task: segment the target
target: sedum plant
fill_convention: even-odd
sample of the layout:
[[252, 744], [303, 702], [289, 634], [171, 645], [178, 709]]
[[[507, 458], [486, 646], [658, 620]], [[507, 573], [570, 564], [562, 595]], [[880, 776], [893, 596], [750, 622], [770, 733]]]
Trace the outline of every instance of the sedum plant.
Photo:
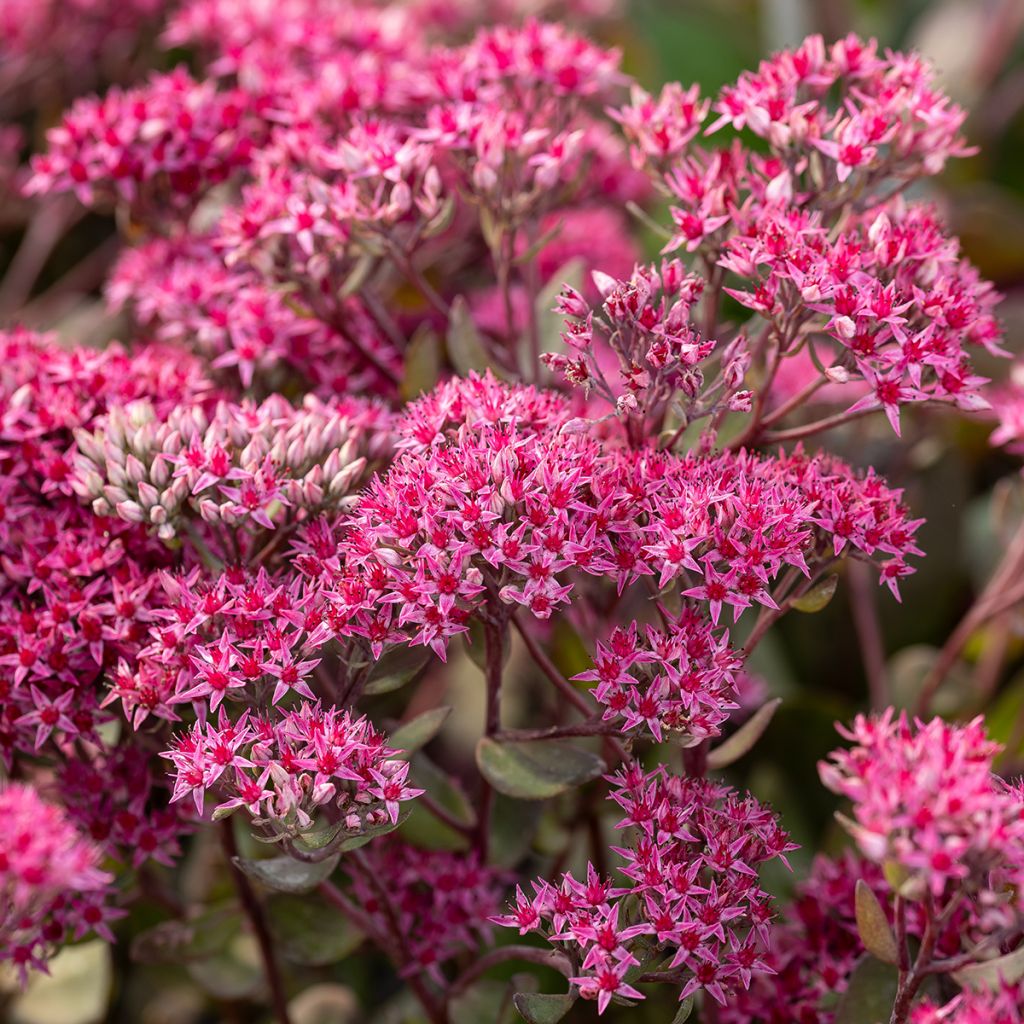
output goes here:
[[[375, 948], [416, 1003], [406, 1020], [577, 1020], [669, 990], [678, 1022], [845, 1024], [1019, 1021], [1024, 997], [1024, 793], [998, 775], [983, 722], [931, 718], [932, 698], [971, 630], [1022, 599], [1018, 538], [923, 690], [916, 718], [882, 706], [840, 729], [845, 744], [819, 767], [822, 785], [845, 798], [846, 846], [819, 855], [789, 903], [772, 897], [795, 849], [784, 819], [721, 774], [756, 744], [779, 703], [747, 662], [780, 617], [821, 610], [844, 578], [871, 572], [892, 601], [923, 553], [902, 490], [830, 449], [849, 423], [874, 416], [893, 431], [924, 402], [966, 415], [997, 406], [1000, 442], [1019, 442], [1021, 402], [1012, 385], [990, 392], [975, 358], [1002, 354], [993, 288], [969, 265], [916, 185], [965, 154], [964, 112], [940, 92], [925, 61], [858, 39], [806, 39], [710, 97], [674, 82], [652, 96], [622, 72], [619, 55], [557, 17], [600, 19], [600, 4], [524, 20], [510, 3], [507, 24], [475, 26], [472, 5], [187, 0], [166, 13], [162, 41], [190, 63], [74, 100], [19, 183], [43, 211], [81, 206], [116, 215], [125, 239], [103, 286], [107, 310], [128, 341], [90, 349], [14, 325], [0, 336], [0, 753], [7, 826], [0, 835], [0, 953], [24, 978], [88, 932], [119, 942], [139, 905], [159, 906], [165, 919], [134, 939], [137, 957], [190, 964], [223, 922], [180, 879], [189, 853], [208, 849], [232, 883], [239, 924], [257, 943], [269, 1014], [284, 1024], [310, 974], [293, 964], [298, 943], [318, 966]], [[468, 667], [483, 710], [471, 761], [443, 757], [446, 682]], [[509, 991], [494, 979], [512, 962], [525, 968]]]

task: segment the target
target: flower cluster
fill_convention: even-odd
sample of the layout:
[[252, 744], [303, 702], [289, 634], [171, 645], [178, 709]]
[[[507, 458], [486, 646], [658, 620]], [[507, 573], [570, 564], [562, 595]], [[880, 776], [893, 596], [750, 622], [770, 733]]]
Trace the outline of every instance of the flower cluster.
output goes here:
[[396, 759], [379, 732], [364, 718], [308, 702], [272, 718], [244, 713], [234, 722], [221, 711], [215, 723], [199, 721], [187, 732], [178, 734], [172, 749], [163, 754], [175, 767], [174, 800], [191, 797], [200, 816], [204, 813], [204, 797], [210, 790], [220, 797], [213, 813], [216, 818], [243, 807], [256, 825], [268, 828], [272, 835], [298, 837], [313, 830], [319, 814], [338, 826], [337, 833], [351, 838], [398, 820], [400, 804], [422, 793], [407, 784], [408, 761]]
[[897, 718], [891, 709], [878, 717], [858, 717], [850, 730], [840, 730], [855, 746], [838, 750], [819, 766], [824, 785], [852, 800], [854, 820], [847, 826], [864, 854], [900, 877], [899, 890], [921, 897], [927, 894], [941, 907], [967, 893], [978, 904], [982, 924], [993, 930], [1014, 926], [1020, 919], [1021, 872], [1024, 868], [1024, 828], [1021, 793], [994, 775], [992, 762], [1001, 747], [987, 739], [981, 718], [959, 727], [940, 720], [911, 723], [904, 714]]
[[113, 89], [101, 100], [89, 98], [77, 101], [61, 124], [48, 132], [49, 150], [33, 159], [33, 174], [26, 187], [31, 194], [72, 192], [86, 205], [126, 202], [139, 217], [166, 203], [178, 207], [193, 205], [204, 190], [223, 181], [249, 161], [260, 134], [260, 120], [249, 116], [250, 99], [241, 91], [220, 92], [212, 81], [196, 82], [182, 67], [166, 75], [155, 76], [145, 85], [127, 90]]
[[243, 387], [251, 387], [256, 378], [288, 388], [293, 374], [314, 393], [326, 398], [339, 394], [379, 393], [387, 389], [389, 379], [376, 366], [382, 360], [389, 366], [395, 355], [393, 347], [385, 347], [364, 317], [349, 315], [344, 333], [326, 322], [303, 315], [257, 273], [243, 265], [228, 268], [208, 237], [187, 236], [174, 239], [156, 238], [124, 252], [112, 272], [107, 288], [107, 300], [113, 313], [129, 307], [140, 327], [165, 342], [186, 344], [210, 360], [212, 368], [233, 370]]
[[663, 632], [648, 626], [642, 639], [635, 621], [628, 629], [616, 628], [606, 643], [598, 643], [594, 668], [572, 677], [577, 680], [597, 682], [592, 695], [604, 708], [604, 719], [621, 719], [624, 731], [644, 727], [661, 743], [664, 730], [681, 734], [686, 742], [695, 744], [720, 733], [720, 727], [737, 707], [735, 685], [743, 661], [728, 645], [728, 636], [715, 636], [709, 622], [696, 614], [686, 613]]
[[397, 921], [388, 921], [377, 887], [363, 873], [353, 876], [353, 891], [361, 907], [386, 935], [396, 926], [410, 957], [408, 968], [440, 979], [442, 966], [461, 954], [476, 952], [491, 940], [492, 932], [489, 922], [499, 910], [504, 884], [504, 873], [482, 863], [476, 852], [427, 851], [390, 837], [368, 846], [366, 856], [367, 868], [378, 880], [384, 880], [397, 911]]
[[[818, 388], [830, 383], [865, 382], [868, 390], [848, 411], [883, 408], [897, 432], [900, 405], [930, 399], [948, 401], [968, 410], [984, 407], [980, 379], [970, 367], [970, 349], [979, 345], [997, 353], [999, 330], [992, 316], [996, 294], [959, 255], [957, 243], [943, 232], [931, 208], [894, 199], [913, 177], [937, 173], [949, 158], [969, 153], [959, 132], [966, 114], [936, 90], [930, 69], [920, 58], [891, 52], [880, 56], [875, 45], [849, 37], [826, 49], [820, 37], [812, 37], [796, 50], [781, 52], [710, 101], [701, 99], [696, 91], [668, 85], [658, 100], [637, 89], [630, 104], [614, 113], [631, 141], [636, 162], [647, 167], [674, 202], [672, 214], [676, 230], [664, 249], [700, 253], [714, 289], [706, 304], [715, 303], [720, 289], [766, 321], [757, 350], [768, 374], [759, 389], [767, 394], [783, 362], [817, 346]], [[705, 130], [710, 134], [727, 125], [759, 135], [769, 144], [767, 157], [736, 143], [729, 149], [704, 150], [691, 144], [713, 109], [719, 115]]]
[[1020, 1024], [1024, 1019], [1024, 987], [1019, 983], [1003, 983], [995, 992], [987, 988], [966, 990], [945, 1005], [939, 1006], [930, 1000], [925, 1000], [912, 1009], [909, 1024]]
[[[721, 354], [720, 375], [706, 383], [703, 365], [716, 347], [716, 340], [702, 337], [693, 322], [692, 313], [704, 290], [704, 279], [685, 272], [678, 259], [655, 267], [637, 267], [626, 280], [615, 280], [601, 271], [593, 276], [604, 303], [595, 311], [578, 291], [566, 287], [559, 299], [558, 310], [572, 318], [561, 338], [574, 354], [548, 353], [543, 359], [550, 368], [561, 373], [569, 384], [595, 391], [614, 406], [617, 412], [661, 427], [671, 404], [679, 410], [683, 425], [721, 410], [744, 410], [750, 408], [750, 392], [740, 388], [750, 361], [741, 337]], [[595, 330], [604, 343], [595, 349]], [[613, 370], [618, 378], [614, 385], [607, 379]]]
[[[725, 1024], [803, 1024], [807, 1021], [829, 1024], [835, 1015], [828, 1009], [836, 994], [844, 993], [854, 970], [868, 955], [857, 930], [855, 885], [861, 880], [885, 907], [889, 888], [881, 867], [859, 853], [848, 850], [835, 859], [822, 855], [815, 857], [809, 876], [798, 885], [793, 902], [771, 926], [769, 952], [764, 958], [771, 971], [758, 974], [747, 992], [738, 993], [736, 999], [720, 1012]], [[960, 952], [963, 930], [972, 924], [972, 911], [965, 905], [955, 909], [942, 926], [935, 940], [938, 955], [949, 958]], [[907, 934], [919, 941], [929, 923], [921, 903], [907, 903], [904, 924]], [[886, 911], [891, 926], [892, 906]]]
[[773, 815], [751, 798], [709, 781], [671, 775], [663, 766], [647, 773], [636, 763], [609, 778], [611, 798], [622, 808], [623, 816], [615, 827], [632, 836], [629, 846], [620, 850], [624, 886], [598, 876], [591, 865], [585, 882], [566, 874], [557, 885], [542, 881], [534, 885], [535, 896], [529, 899], [520, 888], [512, 912], [495, 920], [502, 925], [519, 928], [521, 934], [538, 931], [568, 951], [580, 973], [572, 979], [584, 997], [596, 999], [602, 1013], [613, 997], [644, 998], [630, 983], [642, 977], [644, 966], [664, 959], [682, 984], [680, 999], [701, 988], [722, 1004], [734, 990], [749, 987], [753, 972], [761, 970], [771, 911], [771, 897], [758, 886], [758, 867], [795, 849]]
[[52, 947], [71, 935], [77, 938], [95, 929], [112, 942], [112, 936], [104, 923], [103, 896], [113, 877], [99, 869], [99, 849], [79, 833], [60, 808], [41, 799], [35, 788], [12, 782], [0, 788], [0, 808], [5, 824], [0, 843], [0, 959], [12, 961], [23, 974], [30, 967], [45, 969], [45, 960]]

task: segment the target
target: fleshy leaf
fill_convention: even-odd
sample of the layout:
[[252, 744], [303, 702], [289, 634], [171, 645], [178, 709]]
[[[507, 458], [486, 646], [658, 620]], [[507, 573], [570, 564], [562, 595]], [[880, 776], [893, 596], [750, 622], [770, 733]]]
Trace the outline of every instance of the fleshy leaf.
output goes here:
[[425, 712], [408, 721], [393, 731], [388, 737], [388, 745], [402, 752], [404, 759], [430, 742], [437, 734], [452, 710], [450, 706], [442, 706]]
[[870, 955], [865, 955], [858, 963], [851, 974], [847, 988], [840, 998], [832, 1024], [876, 1024], [889, 1021], [897, 992], [898, 980], [896, 969]]
[[729, 766], [749, 752], [764, 733], [782, 702], [780, 697], [766, 702], [732, 735], [708, 753], [707, 763], [709, 768], [719, 770]]
[[335, 854], [319, 862], [301, 861], [288, 856], [283, 856], [259, 860], [235, 857], [234, 862], [243, 872], [263, 885], [278, 892], [297, 894], [311, 891], [328, 878], [338, 864], [339, 856]]
[[804, 594], [790, 602], [792, 608], [805, 613], [816, 613], [822, 611], [831, 601], [837, 589], [839, 576], [833, 573], [820, 580]]
[[513, 1004], [522, 1018], [530, 1024], [557, 1024], [569, 1011], [576, 1000], [572, 994], [551, 994], [518, 992], [513, 997]]
[[485, 736], [477, 743], [476, 758], [481, 774], [500, 792], [517, 799], [538, 800], [547, 799], [598, 777], [605, 769], [604, 762], [597, 755], [559, 740], [545, 740], [533, 742], [500, 742]]
[[1016, 950], [1006, 955], [963, 967], [952, 975], [955, 981], [962, 986], [975, 989], [986, 988], [998, 989], [1001, 984], [1014, 984], [1024, 977], [1024, 945]]
[[899, 959], [897, 943], [883, 908], [871, 887], [862, 879], [858, 879], [855, 888], [855, 910], [858, 933], [865, 948], [878, 959], [888, 964], [897, 964]]

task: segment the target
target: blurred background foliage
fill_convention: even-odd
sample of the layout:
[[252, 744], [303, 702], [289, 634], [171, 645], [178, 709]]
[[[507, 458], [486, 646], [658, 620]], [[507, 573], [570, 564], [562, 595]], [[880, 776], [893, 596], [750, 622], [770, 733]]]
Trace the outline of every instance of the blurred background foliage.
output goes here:
[[[761, 742], [731, 773], [731, 780], [772, 803], [803, 849], [793, 857], [794, 875], [769, 880], [784, 899], [817, 850], [837, 849], [842, 841], [833, 824], [834, 799], [818, 784], [816, 762], [838, 743], [834, 723], [870, 706], [868, 674], [855, 606], [873, 609], [881, 634], [881, 699], [911, 708], [922, 678], [996, 561], [1022, 507], [1019, 461], [989, 447], [990, 424], [939, 410], [919, 410], [905, 417], [904, 438], [898, 443], [880, 416], [822, 440], [856, 464], [873, 466], [905, 492], [914, 513], [928, 519], [919, 536], [926, 556], [903, 586], [903, 604], [847, 568], [834, 600], [816, 614], [791, 613], [761, 644], [753, 663], [769, 694], [785, 701]], [[599, 30], [605, 40], [623, 47], [625, 68], [649, 89], [674, 78], [712, 92], [771, 51], [819, 30], [830, 40], [851, 31], [878, 38], [883, 46], [921, 49], [937, 64], [946, 90], [972, 111], [966, 130], [979, 155], [955, 163], [926, 197], [940, 205], [970, 258], [1001, 289], [1008, 349], [1024, 351], [1024, 0], [628, 0], [619, 17]], [[187, 936], [150, 930], [163, 919], [158, 897], [121, 923], [118, 947], [88, 942], [57, 959], [52, 978], [39, 980], [7, 1009], [13, 1024], [84, 1024], [97, 1020], [133, 1024], [265, 1021], [256, 953], [229, 901], [216, 850], [197, 843], [192, 845], [180, 883], [183, 897], [206, 908]], [[387, 1004], [371, 1024], [397, 1024], [418, 1019], [399, 978], [375, 955], [342, 958], [360, 939], [331, 908], [291, 902], [272, 915], [291, 972], [307, 986], [293, 1005], [296, 1024], [352, 1024], [370, 1019], [360, 1007]], [[942, 712], [959, 716], [985, 711], [994, 737], [1008, 744], [1004, 765], [1009, 772], [1024, 766], [1024, 644], [1019, 613], [1011, 611], [974, 636], [939, 694]], [[428, 671], [415, 686], [376, 695], [367, 709], [380, 723], [443, 703], [456, 708], [427, 756], [417, 755], [414, 771], [446, 787], [439, 800], [457, 816], [473, 813], [458, 778], [470, 774], [484, 706], [478, 666], [464, 653], [443, 672]], [[42, 290], [85, 254], [80, 289], [58, 307], [30, 303], [24, 317], [80, 339], [103, 336], [98, 302], [90, 301], [112, 252], [113, 225], [90, 214], [61, 242], [36, 288]], [[575, 867], [613, 837], [609, 817], [606, 837], [578, 835], [559, 822], [558, 808], [504, 801], [498, 851], [510, 864], [528, 851], [537, 875], [567, 850], [562, 867]], [[558, 712], [517, 643], [510, 653], [510, 724], [551, 723]], [[456, 1024], [515, 1021], [509, 993], [531, 982], [491, 980], [469, 992]], [[608, 1023], [669, 1024], [676, 1009], [666, 991], [634, 1008], [611, 1007]], [[427, 815], [413, 815], [402, 831], [421, 845], [447, 849], [459, 837]], [[570, 674], [586, 666], [581, 638], [564, 631], [552, 637], [556, 662]], [[593, 1020], [594, 1005], [579, 1003], [567, 1020]], [[0, 269], [8, 262], [14, 235], [0, 244]], [[994, 362], [981, 370], [997, 379], [1007, 364]], [[548, 992], [561, 985], [554, 975], [540, 980]], [[56, 117], [56, 110], [33, 112], [41, 123]]]

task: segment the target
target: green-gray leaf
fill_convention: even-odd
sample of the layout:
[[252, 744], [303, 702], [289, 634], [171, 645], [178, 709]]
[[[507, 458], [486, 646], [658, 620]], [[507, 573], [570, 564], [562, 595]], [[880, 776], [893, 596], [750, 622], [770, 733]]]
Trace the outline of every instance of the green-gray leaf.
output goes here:
[[389, 736], [388, 745], [403, 752], [404, 759], [430, 742], [437, 734], [452, 710], [450, 706], [441, 706], [420, 714], [394, 730]]
[[559, 740], [545, 740], [533, 742], [500, 742], [485, 736], [477, 743], [476, 760], [481, 773], [500, 793], [519, 799], [536, 800], [547, 799], [598, 777], [605, 769], [604, 762], [597, 755]]
[[836, 591], [838, 584], [838, 575], [833, 573], [819, 581], [809, 589], [806, 593], [790, 602], [792, 608], [805, 613], [816, 613], [824, 609], [831, 601]]
[[322, 861], [312, 863], [298, 860], [288, 856], [281, 856], [258, 861], [235, 856], [234, 862], [242, 871], [268, 888], [280, 892], [297, 894], [311, 891], [328, 878], [338, 864], [339, 856], [335, 854]]
[[576, 1001], [572, 994], [551, 994], [518, 992], [513, 997], [513, 1004], [524, 1020], [531, 1024], [557, 1024], [568, 1012]]
[[458, 296], [451, 304], [447, 334], [447, 348], [451, 364], [460, 375], [467, 376], [472, 370], [481, 373], [493, 366], [480, 334], [474, 322], [467, 303], [463, 296]]
[[891, 966], [883, 963], [870, 955], [865, 955], [853, 970], [846, 990], [841, 997], [837, 1006], [833, 1024], [884, 1024], [889, 1021], [898, 986], [897, 971]]
[[750, 751], [766, 730], [781, 702], [781, 698], [775, 698], [762, 705], [733, 735], [709, 752], [707, 761], [708, 767], [714, 770], [720, 770], [732, 764]]
[[899, 959], [897, 943], [883, 908], [871, 887], [862, 879], [858, 879], [855, 888], [855, 911], [858, 933], [866, 949], [881, 961], [891, 964], [897, 964]]
[[282, 955], [293, 962], [309, 966], [324, 966], [341, 961], [358, 947], [363, 940], [363, 934], [332, 906], [318, 899], [305, 899], [295, 895], [275, 894], [266, 903], [265, 912], [270, 930]]
[[692, 994], [681, 1001], [676, 1014], [673, 1020], [672, 1024], [684, 1024], [690, 1018], [694, 1005], [694, 995]]
[[397, 689], [411, 681], [424, 670], [431, 659], [431, 651], [427, 648], [402, 646], [387, 652], [378, 660], [370, 673], [369, 678], [363, 692], [368, 695], [384, 694]]
[[1012, 984], [1024, 977], [1024, 945], [1009, 954], [967, 966], [953, 973], [953, 978], [962, 986], [976, 989], [983, 988], [997, 989], [1002, 984]]

